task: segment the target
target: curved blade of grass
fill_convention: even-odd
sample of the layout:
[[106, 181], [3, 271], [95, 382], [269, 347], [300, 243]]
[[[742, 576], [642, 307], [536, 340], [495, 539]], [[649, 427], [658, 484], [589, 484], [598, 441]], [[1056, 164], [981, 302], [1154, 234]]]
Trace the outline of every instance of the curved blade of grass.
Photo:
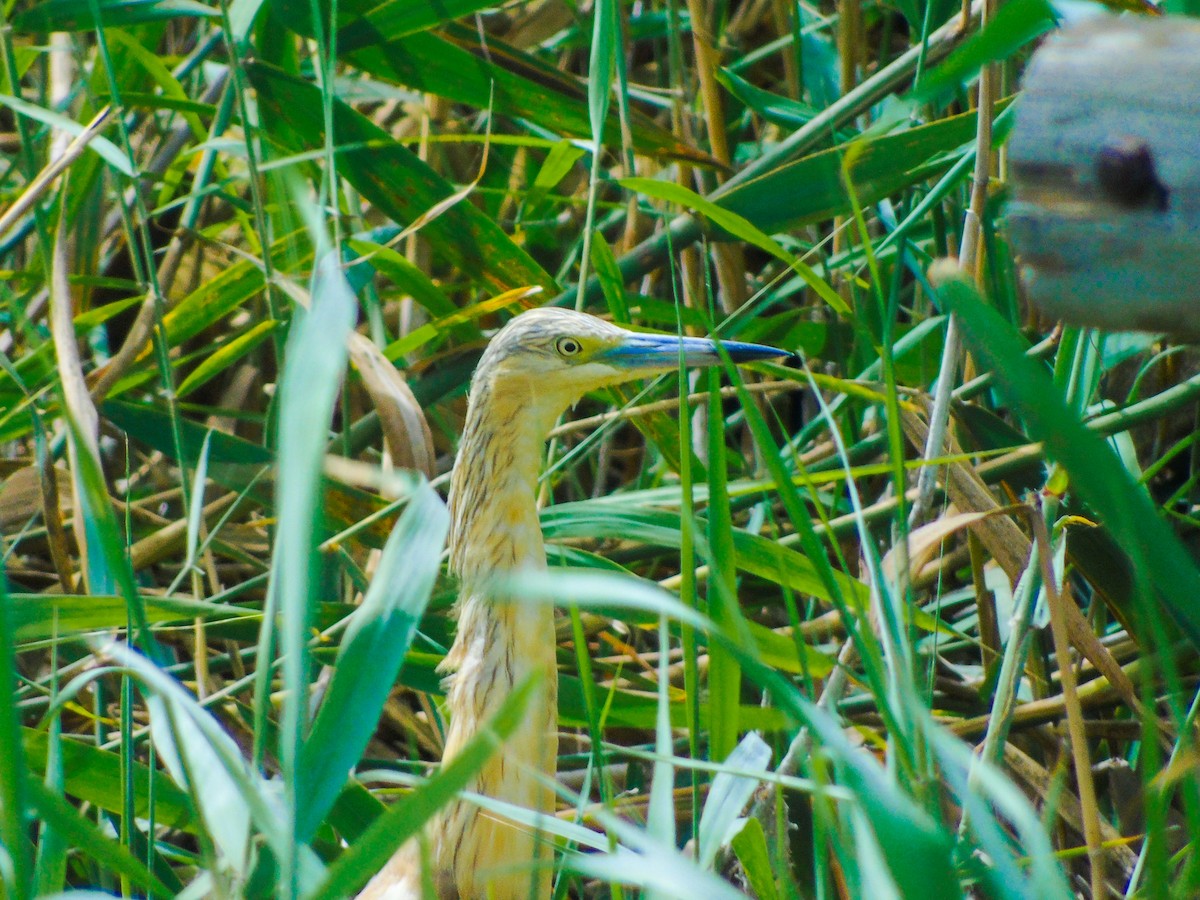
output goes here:
[[267, 784], [248, 766], [237, 744], [210, 713], [178, 681], [123, 644], [108, 643], [97, 650], [137, 676], [145, 694], [150, 716], [151, 736], [162, 762], [176, 784], [188, 790], [202, 817], [203, 831], [219, 850], [219, 862], [245, 875], [251, 821], [281, 857], [290, 842], [285, 829], [281, 827], [278, 804], [274, 802]]
[[196, 723], [197, 709], [185, 709], [194, 702], [191, 697], [181, 698], [176, 691], [173, 695], [151, 695], [145, 700], [151, 721], [151, 733], [157, 753], [176, 784], [188, 788], [200, 813], [206, 838], [211, 840], [217, 851], [216, 866], [245, 879], [251, 862], [248, 856], [252, 814], [243, 789], [252, 783], [253, 775], [245, 769], [232, 778], [230, 768], [243, 766], [239, 751], [232, 739], [222, 733], [213, 741], [218, 728], [212, 722], [207, 732]]
[[[1022, 791], [988, 761], [973, 753], [971, 748], [936, 726], [927, 716], [922, 716], [927, 736], [945, 777], [966, 812], [970, 830], [977, 838], [980, 847], [987, 856], [996, 877], [987, 884], [993, 895], [1018, 900], [1032, 896], [1054, 900], [1065, 900], [1073, 896], [1041, 821]], [[1013, 841], [1010, 831], [1016, 831], [1017, 839]]]
[[763, 828], [759, 820], [754, 818], [747, 818], [743, 826], [731, 839], [730, 844], [746, 876], [754, 895], [762, 900], [777, 900], [779, 893], [776, 887], [775, 878]]
[[253, 350], [283, 324], [273, 320], [266, 320], [258, 322], [236, 337], [226, 342], [208, 356], [183, 379], [176, 391], [177, 398], [181, 399], [216, 376], [225, 372], [235, 363]]
[[933, 820], [926, 811], [891, 778], [882, 766], [866, 751], [852, 744], [832, 717], [806, 698], [790, 683], [750, 662], [747, 672], [756, 672], [760, 685], [774, 685], [772, 695], [806, 723], [836, 767], [840, 781], [852, 791], [877, 842], [887, 869], [903, 897], [923, 896], [953, 898], [962, 896], [955, 865], [953, 836], [946, 827]]
[[919, 88], [911, 94], [911, 99], [927, 102], [950, 89], [957, 88], [976, 75], [984, 65], [1009, 58], [1018, 50], [1039, 36], [1055, 28], [1059, 18], [1048, 0], [1013, 0], [997, 9], [988, 24], [954, 50], [943, 62], [921, 80]]
[[[566, 867], [578, 873], [611, 883], [639, 887], [659, 898], [675, 898], [679, 900], [691, 900], [701, 897], [711, 900], [744, 900], [745, 895], [735, 889], [727, 882], [697, 868], [672, 848], [660, 848], [657, 854], [638, 853], [619, 847], [616, 852], [599, 854], [571, 854], [565, 861]], [[666, 860], [668, 853], [672, 858], [670, 865]]]
[[337, 47], [351, 49], [360, 46], [365, 42], [398, 39], [461, 18], [493, 5], [492, 0], [440, 0], [434, 4], [427, 0], [387, 0], [367, 12], [359, 19], [343, 27], [337, 35]]
[[591, 810], [599, 825], [618, 838], [622, 845], [614, 853], [585, 855], [576, 853], [568, 855], [563, 862], [567, 868], [606, 879], [619, 884], [631, 884], [653, 890], [658, 897], [698, 898], [726, 898], [731, 899], [744, 896], [727, 882], [702, 868], [671, 845], [665, 845], [643, 830], [602, 807]]
[[389, 360], [396, 361], [444, 335], [449, 329], [473, 322], [480, 317], [507, 307], [529, 305], [531, 298], [542, 293], [539, 287], [521, 287], [509, 290], [463, 309], [459, 309], [417, 327], [384, 348], [383, 353]]
[[444, 504], [428, 484], [421, 480], [388, 541], [363, 602], [351, 617], [339, 649], [336, 667], [318, 715], [301, 751], [298, 796], [303, 800], [298, 812], [297, 833], [302, 840], [308, 840], [329, 810], [375, 730], [379, 715], [396, 679], [435, 582], [450, 519]]
[[[177, 451], [172, 439], [170, 417], [165, 411], [145, 404], [111, 400], [105, 402], [100, 409], [103, 416], [131, 437], [151, 448], [167, 454], [173, 460]], [[220, 432], [212, 432], [209, 457], [211, 465], [231, 464], [258, 467], [271, 463], [274, 458], [270, 451], [259, 445], [238, 437]], [[197, 423], [182, 418], [180, 425], [183, 452], [193, 459], [200, 453], [209, 430]]]
[[524, 602], [549, 602], [561, 605], [591, 606], [595, 605], [665, 615], [704, 631], [710, 630], [715, 626], [705, 615], [682, 604], [676, 596], [667, 592], [651, 582], [614, 573], [586, 572], [568, 572], [557, 570], [546, 572], [533, 571], [514, 574], [495, 585], [504, 595], [521, 597]]
[[[591, 133], [586, 87], [581, 81], [490, 35], [484, 49], [475, 30], [452, 24], [437, 33], [416, 33], [393, 40], [367, 25], [352, 23], [338, 35], [339, 53], [357, 67], [377, 77], [498, 114], [526, 119], [560, 136], [589, 138]], [[681, 142], [646, 115], [635, 109], [630, 119], [630, 138], [637, 153], [685, 159], [699, 165], [713, 165], [712, 158]], [[615, 146], [621, 143], [620, 123], [612, 116], [606, 117], [603, 130], [604, 142]]]
[[[795, 128], [803, 125], [819, 114], [820, 110], [810, 104], [769, 92], [750, 83], [728, 68], [721, 68], [716, 73], [716, 80], [741, 102], [768, 121], [786, 128]], [[852, 139], [855, 133], [848, 131], [835, 133], [834, 139], [839, 143]]]
[[[143, 69], [152, 81], [159, 89], [163, 100], [181, 101], [186, 105], [188, 98], [186, 91], [157, 53], [142, 44], [128, 32], [121, 29], [113, 29], [106, 34], [114, 47], [119, 48], [125, 60], [124, 65], [131, 67], [135, 64]], [[197, 141], [204, 141], [207, 136], [207, 131], [198, 114], [185, 110], [182, 114]], [[174, 4], [181, 0], [168, 0]], [[120, 100], [124, 103], [123, 92]]]
[[[583, 137], [590, 134], [590, 111], [586, 107], [587, 87], [581, 80], [565, 72], [551, 61], [521, 50], [490, 35], [484, 45], [476, 28], [453, 22], [442, 31], [448, 39], [474, 56], [490, 59], [497, 70], [488, 74], [497, 80], [497, 95], [502, 78], [501, 73], [518, 77], [535, 88], [535, 97], [538, 92], [557, 107], [559, 114], [574, 104], [578, 97], [578, 108], [585, 111], [586, 130], [563, 132]], [[719, 165], [713, 157], [679, 140], [673, 132], [657, 124], [652, 117], [635, 108], [627, 110], [628, 137], [636, 153], [673, 157], [705, 168]], [[623, 142], [621, 124], [609, 115], [604, 128], [604, 143], [616, 146]]]
[[344, 839], [351, 844], [358, 840], [370, 825], [386, 811], [386, 805], [358, 781], [351, 781], [346, 784], [333, 805], [327, 818], [328, 824]]
[[[438, 318], [452, 314], [459, 309], [422, 269], [388, 244], [396, 239], [401, 230], [398, 226], [390, 226], [386, 229], [377, 229], [367, 235], [359, 235], [343, 242], [343, 250], [347, 255], [356, 254], [363, 267], [377, 271], [424, 308], [433, 317]], [[353, 269], [347, 274], [353, 279], [356, 275]], [[472, 337], [479, 338], [478, 329]]]
[[[614, 690], [604, 697], [604, 720], [609, 727], [626, 727], [651, 730], [658, 726], [658, 707], [657, 698], [644, 693], [621, 690]], [[559, 720], [564, 726], [585, 728], [589, 726], [583, 687], [578, 678], [563, 673], [559, 679]], [[767, 732], [774, 732], [794, 726], [794, 719], [778, 709], [756, 705], [743, 704], [738, 711], [739, 720], [745, 728]], [[672, 727], [687, 728], [690, 724], [682, 698], [671, 701], [669, 712]], [[710, 717], [707, 708], [702, 708], [698, 721], [706, 728]]]
[[525, 204], [527, 209], [535, 207], [561, 182], [586, 152], [574, 143], [564, 139], [557, 142], [549, 151], [525, 197]]
[[[240, 308], [246, 302], [261, 295], [266, 286], [266, 276], [258, 260], [240, 259], [207, 280], [178, 302], [163, 318], [169, 344], [174, 347], [188, 340]], [[296, 231], [273, 242], [268, 254], [272, 259], [288, 261], [297, 268], [307, 266], [312, 258], [312, 250], [303, 231]]]

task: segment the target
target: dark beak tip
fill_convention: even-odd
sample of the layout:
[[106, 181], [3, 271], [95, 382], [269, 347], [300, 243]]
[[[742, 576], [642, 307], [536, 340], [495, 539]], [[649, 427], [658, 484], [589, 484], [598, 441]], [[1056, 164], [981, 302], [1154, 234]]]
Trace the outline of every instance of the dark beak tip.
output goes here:
[[729, 354], [731, 359], [735, 362], [751, 362], [778, 359], [790, 360], [797, 357], [794, 352], [763, 345], [751, 345], [744, 347], [730, 349]]

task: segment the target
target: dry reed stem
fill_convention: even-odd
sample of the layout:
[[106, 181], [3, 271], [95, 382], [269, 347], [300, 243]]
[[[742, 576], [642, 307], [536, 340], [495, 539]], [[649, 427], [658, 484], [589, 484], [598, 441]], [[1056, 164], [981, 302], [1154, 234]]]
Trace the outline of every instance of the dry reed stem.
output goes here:
[[1052, 636], [1059, 674], [1062, 697], [1066, 713], [1067, 729], [1081, 808], [1083, 827], [1090, 865], [1090, 877], [1093, 900], [1101, 900], [1107, 893], [1104, 881], [1104, 859], [1098, 822], [1100, 817], [1092, 774], [1087, 738], [1083, 725], [1083, 715], [1078, 700], [1074, 663], [1071, 657], [1071, 643], [1066, 622], [1066, 606], [1073, 602], [1058, 590], [1053, 565], [1053, 545], [1043, 516], [1036, 512], [1030, 518], [1039, 550], [1038, 557], [1041, 563], [1042, 579], [1050, 614]]

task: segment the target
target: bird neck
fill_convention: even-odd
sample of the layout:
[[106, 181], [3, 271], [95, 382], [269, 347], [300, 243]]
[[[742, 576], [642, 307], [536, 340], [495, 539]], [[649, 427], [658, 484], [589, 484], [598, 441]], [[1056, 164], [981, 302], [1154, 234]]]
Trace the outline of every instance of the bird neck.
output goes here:
[[[538, 399], [531, 388], [518, 390], [506, 382], [501, 392], [494, 380], [473, 382], [465, 428], [450, 484], [450, 568], [460, 581], [456, 638], [439, 670], [449, 673], [444, 683], [450, 717], [443, 758], [451, 761], [496, 713], [517, 684], [537, 675], [539, 686], [516, 729], [466, 786], [468, 790], [548, 815], [554, 811], [553, 793], [535, 773], [553, 776], [557, 758], [557, 674], [553, 610], [549, 605], [508, 599], [493, 590], [492, 580], [520, 569], [545, 568], [546, 557], [535, 500], [543, 444], [557, 414], [551, 397]], [[531, 895], [530, 870], [537, 870], [534, 897], [550, 896], [549, 852], [528, 829], [481, 812], [468, 802], [456, 801], [443, 810], [433, 830], [434, 869], [452, 879], [457, 896], [515, 898]]]
[[483, 381], [473, 382], [462, 440], [451, 479], [450, 494], [451, 529], [450, 540], [450, 569], [459, 579], [464, 596], [484, 589], [491, 578], [523, 569], [545, 567], [545, 553], [535, 499], [543, 447], [548, 432], [561, 410], [538, 395], [533, 383]]

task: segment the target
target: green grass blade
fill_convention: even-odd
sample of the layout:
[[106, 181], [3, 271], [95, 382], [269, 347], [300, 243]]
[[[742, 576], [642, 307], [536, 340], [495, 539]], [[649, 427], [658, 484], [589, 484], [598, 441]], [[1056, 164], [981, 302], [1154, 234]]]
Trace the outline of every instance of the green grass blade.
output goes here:
[[259, 322], [246, 329], [244, 333], [224, 343], [207, 357], [181, 381], [176, 392], [177, 397], [182, 399], [215, 377], [228, 371], [231, 366], [240, 360], [260, 345], [262, 341], [277, 331], [281, 323], [271, 320]]
[[[737, 572], [730, 505], [726, 485], [726, 476], [728, 465], [720, 384], [720, 370], [714, 368], [707, 371], [709, 395], [707, 426], [707, 456], [709, 499], [706, 522], [707, 556], [710, 569], [707, 597], [708, 614], [717, 627], [729, 635], [744, 624], [737, 603]], [[709, 756], [713, 761], [723, 761], [732, 753], [737, 744], [740, 727], [737, 714], [741, 695], [741, 672], [737, 662], [719, 643], [710, 647], [710, 662], [708, 674], [708, 701], [710, 713]]]
[[564, 606], [576, 604], [582, 607], [602, 606], [607, 608], [646, 612], [656, 616], [665, 615], [706, 632], [713, 627], [710, 619], [697, 611], [683, 605], [679, 599], [651, 582], [611, 573], [587, 572], [571, 572], [557, 570], [550, 572], [533, 571], [514, 574], [496, 586], [507, 595], [521, 597], [525, 602], [551, 602]]
[[376, 38], [397, 39], [472, 14], [491, 5], [490, 0], [443, 0], [437, 3], [431, 3], [426, 0], [387, 0], [373, 8], [358, 20], [344, 27], [337, 36], [337, 46], [354, 47], [365, 39]]
[[840, 781], [852, 791], [890, 874], [903, 897], [924, 896], [953, 898], [962, 896], [955, 865], [953, 835], [922, 808], [869, 753], [851, 743], [836, 720], [805, 697], [791, 684], [753, 662], [744, 660], [747, 670], [762, 686], [771, 688], [772, 696], [810, 728], [823, 751], [832, 760]]
[[770, 254], [789, 266], [832, 308], [847, 319], [853, 319], [853, 314], [843, 299], [807, 265], [786, 250], [781, 245], [744, 216], [732, 210], [725, 201], [714, 202], [677, 183], [639, 177], [620, 179], [620, 184], [627, 189], [649, 196], [665, 199], [700, 213], [729, 234]]
[[1014, 0], [998, 8], [987, 25], [967, 40], [936, 68], [922, 79], [920, 87], [913, 95], [913, 99], [927, 101], [972, 79], [984, 65], [1009, 58], [1031, 41], [1056, 27], [1058, 16], [1049, 0]]
[[[98, 631], [123, 628], [128, 620], [128, 604], [122, 597], [107, 595], [89, 595], [15, 594], [10, 597], [13, 639], [22, 644], [50, 639], [55, 636], [54, 617], [58, 616], [58, 636], [76, 636]], [[200, 618], [213, 621], [258, 618], [259, 612], [238, 606], [179, 598], [145, 596], [140, 599], [148, 624], [183, 622]]]
[[12, 640], [12, 618], [4, 575], [0, 571], [0, 694], [3, 698], [0, 702], [0, 843], [6, 859], [4, 869], [5, 895], [21, 900], [30, 896], [32, 868], [25, 813], [30, 781], [25, 764], [25, 754], [19, 726], [20, 720], [17, 704], [14, 650]]
[[[355, 34], [353, 44], [338, 42], [348, 61], [376, 77], [482, 109], [492, 108], [496, 114], [527, 119], [557, 136], [591, 138], [590, 115], [585, 84], [531, 53], [525, 53], [491, 36], [481, 45], [476, 29], [455, 24], [436, 33], [415, 34], [396, 40], [384, 41], [363, 30], [361, 43]], [[712, 159], [679, 140], [646, 114], [636, 110], [630, 121], [630, 137], [638, 154], [684, 158], [701, 165], [712, 165]], [[619, 122], [608, 115], [603, 130], [604, 143], [615, 147], [623, 141]]]
[[[829, 567], [822, 557], [817, 563], [812, 556], [740, 529], [732, 529], [736, 567], [746, 572], [831, 602], [840, 598], [847, 602], [866, 603], [869, 595], [866, 585], [861, 581]], [[542, 512], [543, 529], [548, 539], [597, 538], [632, 540], [655, 546], [679, 549], [681, 540], [681, 520], [678, 513], [661, 510], [627, 510], [594, 500], [556, 505]], [[709, 552], [705, 543], [698, 548], [703, 556]]]
[[205, 708], [179, 683], [143, 657], [123, 645], [111, 643], [100, 648], [100, 653], [114, 660], [140, 681], [150, 716], [151, 736], [159, 756], [174, 782], [189, 792], [204, 824], [199, 833], [212, 843], [217, 853], [216, 864], [225, 872], [245, 878], [249, 868], [251, 823], [271, 842], [274, 851], [281, 855], [288, 845], [286, 831], [279, 821], [279, 811], [263, 783], [244, 760], [240, 748]]
[[[313, 276], [310, 309], [296, 312], [287, 348], [280, 387], [279, 442], [280, 448], [276, 503], [279, 520], [273, 570], [280, 610], [279, 644], [284, 695], [279, 727], [279, 758], [285, 785], [287, 829], [293, 836], [287, 847], [294, 848], [309, 797], [305, 796], [300, 768], [302, 747], [308, 727], [309, 677], [308, 645], [317, 562], [316, 546], [322, 530], [321, 495], [322, 465], [330, 423], [347, 360], [346, 337], [354, 323], [357, 305], [335, 254], [331, 251], [322, 257]], [[285, 895], [296, 895], [299, 887], [299, 867], [294, 849], [280, 860]]]
[[88, 584], [91, 590], [103, 592], [115, 586], [126, 604], [127, 621], [133, 628], [132, 636], [141, 650], [155, 662], [161, 661], [163, 654], [149, 627], [149, 621], [126, 554], [125, 544], [113, 510], [103, 475], [95, 458], [85, 449], [86, 441], [74, 420], [68, 418], [73, 438], [81, 449], [75, 456], [77, 467], [75, 479], [83, 513], [87, 547]]
[[667, 661], [670, 632], [665, 618], [660, 618], [659, 630], [660, 656], [658, 671], [658, 695], [656, 699], [655, 749], [660, 759], [655, 762], [647, 814], [647, 832], [659, 840], [673, 845], [677, 839], [674, 799], [674, 768], [667, 760], [671, 757], [673, 749], [669, 695], [670, 681]]
[[754, 893], [761, 900], [776, 900], [779, 896], [763, 827], [758, 819], [748, 818], [742, 828], [734, 836], [731, 841], [731, 846]]
[[[86, 127], [65, 116], [30, 103], [17, 97], [0, 93], [0, 103], [16, 113], [77, 137], [85, 131]], [[88, 148], [98, 155], [110, 166], [122, 174], [131, 177], [135, 175], [128, 156], [109, 140], [101, 136], [96, 136], [89, 141]]]
[[423, 481], [416, 483], [409, 504], [388, 541], [363, 602], [351, 618], [339, 650], [335, 671], [312, 729], [303, 746], [299, 770], [299, 794], [306, 799], [298, 812], [297, 835], [303, 840], [309, 839], [339, 794], [349, 772], [360, 757], [376, 727], [379, 715], [394, 683], [436, 580], [448, 525], [448, 513], [438, 495]]

